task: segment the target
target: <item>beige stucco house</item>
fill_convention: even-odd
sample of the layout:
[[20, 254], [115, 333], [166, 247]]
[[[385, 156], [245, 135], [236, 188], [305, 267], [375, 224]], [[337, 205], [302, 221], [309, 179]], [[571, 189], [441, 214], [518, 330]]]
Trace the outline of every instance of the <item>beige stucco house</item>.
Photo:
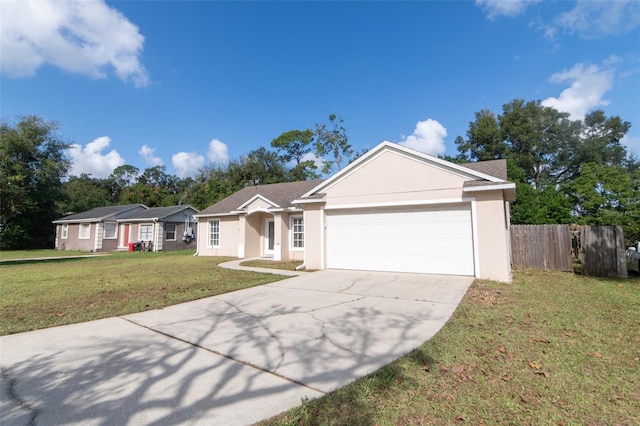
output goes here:
[[263, 256], [276, 260], [301, 259], [307, 269], [352, 269], [437, 274], [465, 275], [508, 282], [511, 278], [509, 235], [509, 202], [515, 200], [515, 184], [507, 181], [505, 160], [499, 160], [459, 165], [385, 141], [327, 180], [287, 183], [247, 187], [195, 215], [198, 221], [198, 255], [231, 256], [242, 258]]

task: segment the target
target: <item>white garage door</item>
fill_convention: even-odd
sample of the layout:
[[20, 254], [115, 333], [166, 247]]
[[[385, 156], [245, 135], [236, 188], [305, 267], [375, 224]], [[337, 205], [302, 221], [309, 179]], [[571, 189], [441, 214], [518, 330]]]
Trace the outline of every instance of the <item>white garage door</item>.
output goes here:
[[463, 204], [452, 206], [397, 210], [337, 211], [327, 212], [327, 267], [335, 269], [352, 269], [461, 275], [474, 275], [473, 237], [470, 204]]

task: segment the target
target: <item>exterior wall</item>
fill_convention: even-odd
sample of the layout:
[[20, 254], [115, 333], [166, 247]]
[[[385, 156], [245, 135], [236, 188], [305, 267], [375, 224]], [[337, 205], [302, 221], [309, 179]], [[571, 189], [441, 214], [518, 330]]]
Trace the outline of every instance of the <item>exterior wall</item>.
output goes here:
[[89, 252], [94, 249], [96, 227], [96, 223], [90, 223], [90, 234], [88, 239], [79, 239], [80, 224], [76, 223], [70, 223], [68, 227], [68, 235], [66, 239], [61, 239], [62, 229], [62, 224], [56, 225], [60, 228], [59, 232], [60, 238], [59, 242], [56, 247], [60, 250], [69, 250], [71, 251], [76, 250]]
[[[281, 236], [282, 246], [282, 260], [293, 260], [304, 261], [304, 255], [305, 249], [295, 248], [293, 247], [292, 222], [291, 224], [292, 217], [304, 217], [302, 210], [301, 212], [283, 213], [282, 216], [282, 232]], [[306, 245], [306, 237], [305, 239], [305, 247]]]
[[[274, 245], [274, 261], [278, 256], [278, 249], [282, 260], [304, 260], [304, 250], [291, 250], [290, 217], [290, 212], [281, 212], [273, 214], [260, 211], [256, 211], [247, 215], [219, 217], [221, 246], [219, 249], [208, 248], [208, 218], [200, 218], [196, 227], [198, 235], [197, 242], [198, 254], [202, 256], [229, 256], [245, 258], [265, 256], [265, 220], [274, 220], [275, 224]], [[294, 215], [302, 216], [302, 211]], [[256, 200], [260, 204], [263, 200]]]
[[266, 215], [261, 213], [255, 213], [245, 217], [245, 239], [244, 237], [245, 258], [256, 257], [260, 257], [263, 253], [264, 241], [263, 236], [264, 222], [266, 218]]
[[502, 199], [502, 191], [492, 191], [490, 192], [476, 194], [476, 215], [479, 264], [479, 271], [476, 272], [479, 278], [495, 280], [505, 282], [511, 282], [511, 269], [510, 250], [508, 204]]
[[[221, 217], [211, 217], [199, 218], [196, 228], [198, 253], [201, 256], [225, 256], [238, 257], [239, 229], [239, 220], [238, 216], [223, 216]], [[208, 227], [208, 221], [211, 219], [218, 219], [220, 222], [220, 246], [216, 248], [211, 247], [207, 247], [209, 238]]]
[[[195, 249], [197, 245], [198, 235], [198, 231], [194, 225], [194, 239], [189, 243], [187, 243], [182, 240], [185, 230], [185, 222], [165, 222], [163, 237], [163, 251], [169, 251], [189, 249]], [[166, 237], [166, 223], [175, 223], [176, 227], [176, 237], [175, 241], [167, 240]]]
[[305, 242], [304, 261], [306, 265], [306, 269], [324, 269], [324, 222], [324, 211], [322, 203], [305, 205], [304, 216], [305, 238]]
[[327, 200], [326, 207], [330, 208], [342, 205], [397, 203], [410, 202], [418, 200], [427, 201], [462, 199], [463, 195], [462, 189], [464, 182], [468, 178], [405, 156], [391, 152], [384, 152], [330, 187], [325, 191]]

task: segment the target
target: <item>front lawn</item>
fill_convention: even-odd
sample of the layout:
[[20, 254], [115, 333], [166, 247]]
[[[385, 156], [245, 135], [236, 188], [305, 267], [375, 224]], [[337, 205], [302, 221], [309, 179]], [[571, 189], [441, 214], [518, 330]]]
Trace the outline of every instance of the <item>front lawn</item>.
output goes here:
[[263, 425], [432, 425], [456, 424], [590, 425], [640, 425], [640, 277], [623, 280], [591, 279], [568, 273], [525, 270], [516, 272], [514, 284], [478, 281], [472, 286], [453, 317], [435, 337], [407, 355], [368, 376], [317, 400], [306, 402], [287, 413], [264, 422]]
[[193, 257], [193, 250], [173, 252], [122, 252], [94, 258], [70, 259], [13, 264], [9, 263], [0, 265], [0, 335], [3, 335], [149, 310], [275, 281], [285, 277], [275, 275], [223, 269], [216, 265], [232, 258]]

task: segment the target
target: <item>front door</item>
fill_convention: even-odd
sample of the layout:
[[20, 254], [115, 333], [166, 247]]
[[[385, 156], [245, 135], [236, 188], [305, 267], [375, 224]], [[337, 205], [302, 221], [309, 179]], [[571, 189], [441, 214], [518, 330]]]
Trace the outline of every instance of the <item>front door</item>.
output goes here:
[[274, 252], [275, 227], [275, 222], [270, 219], [265, 220], [264, 235], [264, 249], [263, 256], [273, 256]]
[[127, 246], [129, 242], [129, 224], [125, 224], [124, 227], [124, 229], [122, 235], [122, 242], [120, 246], [123, 247], [127, 247]]

